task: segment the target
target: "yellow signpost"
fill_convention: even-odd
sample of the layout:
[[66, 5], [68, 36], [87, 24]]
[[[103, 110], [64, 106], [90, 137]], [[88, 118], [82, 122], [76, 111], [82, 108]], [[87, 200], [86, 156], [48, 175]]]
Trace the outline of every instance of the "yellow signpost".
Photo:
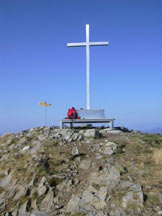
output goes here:
[[45, 107], [44, 111], [45, 109], [44, 120], [44, 126], [46, 126], [47, 118], [47, 112], [46, 108], [52, 105], [53, 104], [47, 104], [46, 101], [44, 102], [40, 102], [40, 106], [44, 106]]

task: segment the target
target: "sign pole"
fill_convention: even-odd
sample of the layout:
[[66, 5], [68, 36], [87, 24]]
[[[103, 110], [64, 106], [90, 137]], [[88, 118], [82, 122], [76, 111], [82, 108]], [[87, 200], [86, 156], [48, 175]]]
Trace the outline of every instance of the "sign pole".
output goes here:
[[40, 105], [40, 106], [44, 106], [44, 126], [46, 126], [47, 122], [47, 107], [50, 106], [51, 106], [51, 104], [47, 104], [46, 101], [45, 102], [41, 102]]
[[45, 117], [44, 122], [44, 126], [46, 126], [46, 106], [44, 106], [45, 108]]

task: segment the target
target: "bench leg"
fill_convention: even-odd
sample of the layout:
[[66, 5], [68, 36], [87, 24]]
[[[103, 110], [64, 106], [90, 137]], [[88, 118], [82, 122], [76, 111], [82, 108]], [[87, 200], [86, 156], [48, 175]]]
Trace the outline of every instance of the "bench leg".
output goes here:
[[61, 120], [60, 122], [60, 129], [63, 129], [64, 128], [64, 124]]
[[73, 123], [71, 121], [70, 126], [71, 129], [73, 127]]
[[114, 127], [114, 121], [113, 119], [110, 123], [110, 129], [113, 129]]

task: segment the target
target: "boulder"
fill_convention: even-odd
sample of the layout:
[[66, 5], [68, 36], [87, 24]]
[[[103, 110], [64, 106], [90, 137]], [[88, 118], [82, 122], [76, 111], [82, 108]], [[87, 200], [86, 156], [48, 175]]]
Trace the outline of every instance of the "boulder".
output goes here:
[[127, 216], [123, 210], [121, 209], [116, 209], [115, 211], [111, 211], [110, 214], [110, 216]]
[[41, 146], [42, 145], [40, 141], [34, 141], [33, 143], [34, 147], [30, 150], [30, 153], [33, 154], [37, 152]]
[[89, 129], [85, 130], [80, 130], [80, 132], [79, 133], [83, 135], [84, 138], [99, 138], [101, 135], [99, 131], [95, 129]]
[[94, 212], [95, 216], [99, 210], [103, 210], [101, 212], [105, 209], [106, 209], [107, 203], [109, 201], [109, 197], [108, 192], [111, 188], [113, 188], [119, 183], [120, 179], [120, 172], [113, 166], [107, 166], [102, 170], [91, 173], [88, 179], [89, 186], [84, 190], [82, 194], [78, 195], [73, 194], [70, 200], [67, 205], [66, 212], [70, 213], [79, 211]]
[[126, 193], [123, 197], [122, 200], [122, 206], [125, 208], [127, 208], [128, 203], [134, 204], [136, 207], [140, 206], [138, 207], [143, 207], [143, 194], [142, 189], [140, 184], [135, 184], [131, 182], [127, 181], [125, 181], [121, 183], [121, 187], [125, 192]]
[[27, 141], [26, 137], [23, 137], [19, 140], [18, 145], [20, 146], [24, 145]]
[[114, 154], [116, 152], [117, 148], [117, 144], [113, 142], [107, 142], [105, 145], [104, 149], [103, 150], [103, 154], [110, 155]]
[[0, 187], [5, 188], [10, 182], [12, 178], [12, 175], [10, 174], [6, 176], [0, 181]]
[[79, 155], [80, 154], [78, 148], [77, 147], [73, 147], [72, 151], [72, 155], [75, 156]]
[[54, 206], [54, 195], [53, 191], [49, 191], [41, 203], [40, 208], [41, 211], [45, 211], [50, 212], [51, 210]]
[[90, 168], [92, 162], [90, 162], [92, 161], [88, 159], [86, 160], [82, 160], [79, 165], [80, 170], [81, 169], [85, 169], [86, 170]]
[[38, 186], [38, 191], [37, 189], [38, 195], [39, 197], [46, 193], [47, 189], [46, 184], [45, 186], [46, 182], [46, 178], [43, 176]]
[[120, 130], [107, 128], [106, 129], [100, 130], [100, 132], [102, 135], [111, 134], [119, 134], [124, 133]]
[[18, 185], [16, 189], [17, 192], [13, 199], [15, 201], [19, 200], [18, 199], [26, 194], [26, 190], [23, 186], [19, 185]]
[[96, 215], [96, 211], [101, 210], [102, 210], [107, 207], [105, 206], [107, 205], [106, 202], [107, 202], [109, 198], [107, 194], [107, 187], [102, 187], [96, 188], [91, 185], [89, 186], [88, 186], [81, 196], [78, 196], [73, 194], [70, 200], [67, 205], [66, 212], [74, 213], [75, 212], [80, 211], [95, 212], [95, 216]]
[[74, 194], [72, 194], [72, 196], [66, 207], [66, 212], [74, 212], [79, 211], [79, 203], [81, 199], [82, 198]]
[[30, 213], [27, 212], [27, 209], [30, 204], [31, 203], [27, 200], [23, 205], [22, 204], [19, 210], [19, 216], [28, 216], [29, 215], [30, 216]]
[[119, 183], [120, 179], [120, 172], [118, 168], [117, 168], [113, 165], [108, 164], [108, 165], [101, 170], [100, 171], [96, 171], [91, 173], [88, 179], [91, 184], [93, 183], [97, 185], [100, 185], [109, 187], [110, 188], [108, 189], [113, 188]]

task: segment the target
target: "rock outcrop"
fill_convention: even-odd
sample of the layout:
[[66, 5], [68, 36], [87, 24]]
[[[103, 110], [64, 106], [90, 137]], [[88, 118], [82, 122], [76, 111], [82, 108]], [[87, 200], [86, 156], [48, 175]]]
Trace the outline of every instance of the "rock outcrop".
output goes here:
[[152, 161], [151, 156], [151, 152], [156, 143], [162, 144], [162, 138], [159, 134], [154, 138], [142, 133], [137, 134], [124, 128], [111, 131], [110, 129], [60, 129], [53, 127], [44, 127], [27, 130], [16, 134], [7, 134], [0, 137], [0, 215], [5, 216], [44, 216], [65, 215], [81, 216], [85, 215], [94, 216], [107, 216], [160, 215], [162, 210], [161, 205], [162, 196], [161, 181], [162, 173], [161, 168]]

